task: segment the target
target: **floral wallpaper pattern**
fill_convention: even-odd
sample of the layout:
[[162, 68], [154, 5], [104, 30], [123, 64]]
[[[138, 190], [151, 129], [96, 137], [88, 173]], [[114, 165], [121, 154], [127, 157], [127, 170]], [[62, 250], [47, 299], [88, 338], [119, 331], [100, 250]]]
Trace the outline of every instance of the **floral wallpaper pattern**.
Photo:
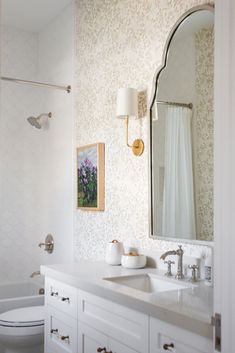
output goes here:
[[161, 62], [164, 45], [169, 31], [180, 16], [191, 7], [204, 3], [204, 0], [77, 0], [76, 39], [76, 48], [75, 103], [76, 107], [75, 138], [76, 147], [90, 143], [105, 142], [105, 212], [86, 212], [75, 209], [74, 240], [75, 258], [103, 259], [107, 242], [116, 239], [127, 242], [138, 242], [139, 247], [154, 248], [161, 248], [161, 242], [148, 238], [148, 156], [147, 117], [130, 121], [130, 142], [139, 137], [145, 141], [145, 150], [143, 156], [135, 157], [125, 144], [125, 133], [123, 121], [116, 119], [116, 95], [119, 87], [127, 86], [134, 87], [141, 91], [146, 91], [149, 99], [151, 94], [154, 75]]
[[195, 38], [196, 58], [195, 62], [196, 70], [196, 109], [195, 113], [196, 119], [196, 151], [195, 162], [196, 166], [195, 170], [197, 171], [195, 183], [197, 199], [196, 201], [197, 215], [197, 231], [198, 239], [213, 240], [213, 175], [213, 149], [214, 143], [213, 139], [214, 125], [213, 98], [214, 76], [214, 28], [209, 29], [202, 29], [195, 34]]

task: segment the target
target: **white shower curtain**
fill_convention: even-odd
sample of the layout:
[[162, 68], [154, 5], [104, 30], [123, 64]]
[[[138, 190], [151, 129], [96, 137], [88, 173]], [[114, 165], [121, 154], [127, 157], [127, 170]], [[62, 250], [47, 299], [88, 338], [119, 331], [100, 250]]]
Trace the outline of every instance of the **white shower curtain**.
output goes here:
[[165, 175], [164, 179], [163, 208], [162, 231], [163, 236], [193, 239], [196, 239], [195, 213], [194, 198], [193, 175], [192, 150], [191, 127], [191, 110], [183, 107], [168, 107], [166, 114], [165, 152]]

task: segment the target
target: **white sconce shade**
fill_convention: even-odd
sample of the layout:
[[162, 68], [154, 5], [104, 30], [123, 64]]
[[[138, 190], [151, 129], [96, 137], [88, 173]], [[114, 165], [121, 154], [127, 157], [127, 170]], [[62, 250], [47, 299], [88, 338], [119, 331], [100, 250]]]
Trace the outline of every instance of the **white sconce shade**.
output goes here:
[[132, 88], [121, 88], [118, 90], [117, 97], [117, 109], [116, 116], [119, 118], [123, 119], [127, 117], [137, 117], [138, 115], [138, 92], [136, 89]]
[[117, 97], [117, 109], [116, 114], [117, 118], [123, 119], [125, 120], [126, 130], [126, 144], [130, 149], [131, 147], [133, 154], [136, 156], [141, 156], [144, 150], [144, 143], [142, 139], [138, 139], [134, 140], [133, 144], [129, 144], [128, 134], [129, 118], [130, 117], [138, 117], [138, 92], [136, 89], [132, 88], [121, 88], [118, 90]]

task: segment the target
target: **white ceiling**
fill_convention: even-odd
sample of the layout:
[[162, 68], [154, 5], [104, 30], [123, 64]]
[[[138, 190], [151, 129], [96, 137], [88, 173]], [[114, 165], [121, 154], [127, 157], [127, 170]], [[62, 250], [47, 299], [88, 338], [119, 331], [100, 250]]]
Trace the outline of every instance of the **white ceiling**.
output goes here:
[[24, 30], [34, 32], [38, 32], [41, 30], [49, 23], [67, 6], [73, 1], [71, 0], [2, 0], [2, 12], [1, 10], [2, 22], [3, 24], [15, 27]]

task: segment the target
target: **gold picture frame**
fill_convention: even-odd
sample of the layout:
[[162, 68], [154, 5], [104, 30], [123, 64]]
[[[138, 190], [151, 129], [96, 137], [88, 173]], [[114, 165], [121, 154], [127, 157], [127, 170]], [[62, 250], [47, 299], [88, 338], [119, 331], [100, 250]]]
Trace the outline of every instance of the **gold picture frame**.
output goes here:
[[104, 155], [105, 147], [104, 143], [96, 143], [83, 146], [77, 148], [77, 208], [86, 211], [104, 211]]

